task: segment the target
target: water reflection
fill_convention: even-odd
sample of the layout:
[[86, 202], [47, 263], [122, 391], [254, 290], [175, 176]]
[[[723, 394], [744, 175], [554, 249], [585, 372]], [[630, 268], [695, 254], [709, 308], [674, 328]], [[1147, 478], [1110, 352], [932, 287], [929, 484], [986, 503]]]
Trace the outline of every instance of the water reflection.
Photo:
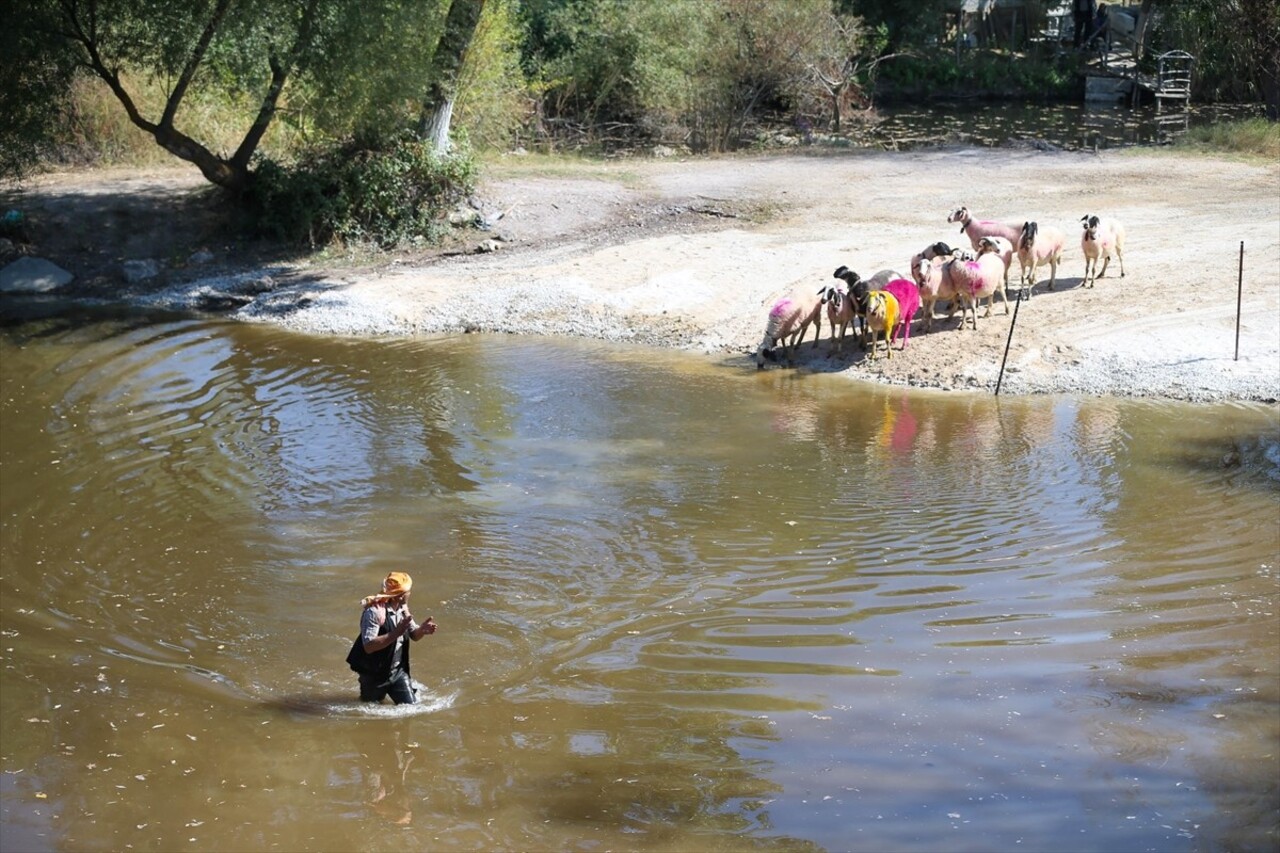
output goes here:
[[[586, 342], [469, 336], [458, 340], [348, 341], [170, 317], [110, 318], [9, 324], [0, 335], [0, 583], [3, 830], [32, 849], [357, 848], [373, 834], [420, 847], [743, 849], [937, 848], [1124, 849], [1256, 846], [1274, 837], [1277, 555], [1280, 551], [1280, 417], [1274, 407], [1176, 405], [1062, 398], [1015, 400], [851, 385], [837, 376], [736, 370], [690, 356]], [[342, 662], [368, 582], [401, 567], [415, 575], [415, 612], [443, 626], [414, 669], [429, 703], [412, 711], [357, 712], [355, 679]]]

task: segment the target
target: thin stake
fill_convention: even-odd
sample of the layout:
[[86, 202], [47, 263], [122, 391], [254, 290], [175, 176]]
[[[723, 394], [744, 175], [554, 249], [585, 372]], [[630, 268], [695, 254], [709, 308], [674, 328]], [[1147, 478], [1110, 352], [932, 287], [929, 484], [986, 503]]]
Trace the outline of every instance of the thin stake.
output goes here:
[[1240, 245], [1237, 300], [1236, 335], [1235, 336], [1235, 355], [1234, 360], [1238, 362], [1239, 356], [1239, 346], [1242, 303], [1243, 271], [1244, 245], [1244, 241], [1241, 241]]
[[1018, 314], [1018, 310], [1022, 300], [1024, 288], [1020, 287], [1011, 322], [1008, 336], [995, 391], [995, 397], [999, 395], [1001, 387], [1009, 350]]

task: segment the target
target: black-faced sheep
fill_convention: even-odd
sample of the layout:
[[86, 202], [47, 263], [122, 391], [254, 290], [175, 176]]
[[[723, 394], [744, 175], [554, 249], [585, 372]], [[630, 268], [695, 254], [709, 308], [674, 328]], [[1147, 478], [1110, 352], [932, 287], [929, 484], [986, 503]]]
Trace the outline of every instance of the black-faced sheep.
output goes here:
[[1017, 242], [1017, 254], [1025, 274], [1024, 284], [1029, 297], [1035, 289], [1037, 268], [1046, 264], [1050, 265], [1051, 275], [1048, 290], [1054, 290], [1056, 282], [1056, 272], [1066, 245], [1066, 234], [1059, 229], [1049, 226], [1041, 228], [1035, 221], [1027, 221], [1023, 226]]
[[812, 291], [808, 285], [795, 288], [790, 293], [776, 301], [770, 310], [763, 338], [755, 354], [757, 369], [763, 368], [765, 360], [777, 361], [775, 349], [784, 338], [790, 338], [784, 347], [784, 357], [788, 364], [792, 364], [795, 349], [803, 340], [810, 323], [815, 327], [814, 343], [820, 337], [822, 305], [822, 290]]
[[825, 306], [828, 323], [831, 333], [831, 344], [829, 348], [829, 355], [843, 350], [845, 336], [850, 325], [854, 325], [855, 334], [858, 334], [856, 320], [861, 316], [854, 298], [843, 287], [832, 285], [823, 289], [821, 299]]
[[[861, 349], [866, 350], [867, 337], [865, 316], [867, 295], [874, 290], [881, 289], [890, 281], [904, 277], [891, 268], [878, 271], [868, 279], [861, 279], [857, 273], [842, 265], [833, 273], [834, 277], [845, 280], [849, 287], [849, 294], [853, 297], [854, 303], [853, 308], [855, 320], [854, 325], [856, 334], [858, 319], [862, 320], [862, 332], [857, 335]], [[871, 335], [873, 341], [876, 336]]]
[[[1125, 237], [1124, 226], [1116, 220], [1086, 214], [1081, 220], [1083, 227], [1081, 246], [1086, 262], [1084, 281], [1084, 286], [1093, 287], [1097, 277], [1104, 277], [1113, 251], [1120, 263], [1121, 277], [1125, 276], [1122, 251]], [[1097, 262], [1100, 257], [1103, 262], [1101, 272], [1097, 268]]]

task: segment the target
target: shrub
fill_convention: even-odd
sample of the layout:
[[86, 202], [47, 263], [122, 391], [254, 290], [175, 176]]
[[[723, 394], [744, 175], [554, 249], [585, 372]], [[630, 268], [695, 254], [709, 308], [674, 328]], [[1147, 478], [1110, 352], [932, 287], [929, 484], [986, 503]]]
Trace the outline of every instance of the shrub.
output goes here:
[[1178, 145], [1214, 152], [1223, 152], [1259, 156], [1274, 162], [1280, 158], [1280, 124], [1261, 117], [1239, 121], [1222, 123], [1192, 128], [1178, 140]]
[[429, 142], [404, 134], [389, 140], [351, 143], [319, 152], [303, 162], [287, 166], [266, 158], [259, 165], [243, 201], [251, 232], [281, 241], [322, 245], [336, 240], [345, 243], [374, 243], [384, 248], [411, 242], [437, 240], [447, 227], [445, 217], [449, 208], [475, 188], [476, 164], [469, 150], [462, 146], [447, 154], [437, 153]]

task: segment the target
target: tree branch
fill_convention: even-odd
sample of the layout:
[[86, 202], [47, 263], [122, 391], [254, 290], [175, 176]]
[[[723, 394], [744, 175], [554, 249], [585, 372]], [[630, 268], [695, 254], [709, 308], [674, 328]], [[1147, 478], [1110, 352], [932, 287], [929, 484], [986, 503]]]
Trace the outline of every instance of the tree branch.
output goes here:
[[162, 127], [171, 128], [178, 108], [217, 30], [220, 26], [233, 0], [219, 0], [212, 15], [169, 96], [160, 123]]
[[304, 51], [310, 42], [317, 14], [319, 0], [308, 0], [299, 23], [297, 36], [284, 63], [272, 52], [268, 60], [272, 75], [255, 120], [229, 162], [237, 171], [246, 172], [251, 159], [267, 130], [275, 114], [279, 97], [289, 75], [298, 64]]

